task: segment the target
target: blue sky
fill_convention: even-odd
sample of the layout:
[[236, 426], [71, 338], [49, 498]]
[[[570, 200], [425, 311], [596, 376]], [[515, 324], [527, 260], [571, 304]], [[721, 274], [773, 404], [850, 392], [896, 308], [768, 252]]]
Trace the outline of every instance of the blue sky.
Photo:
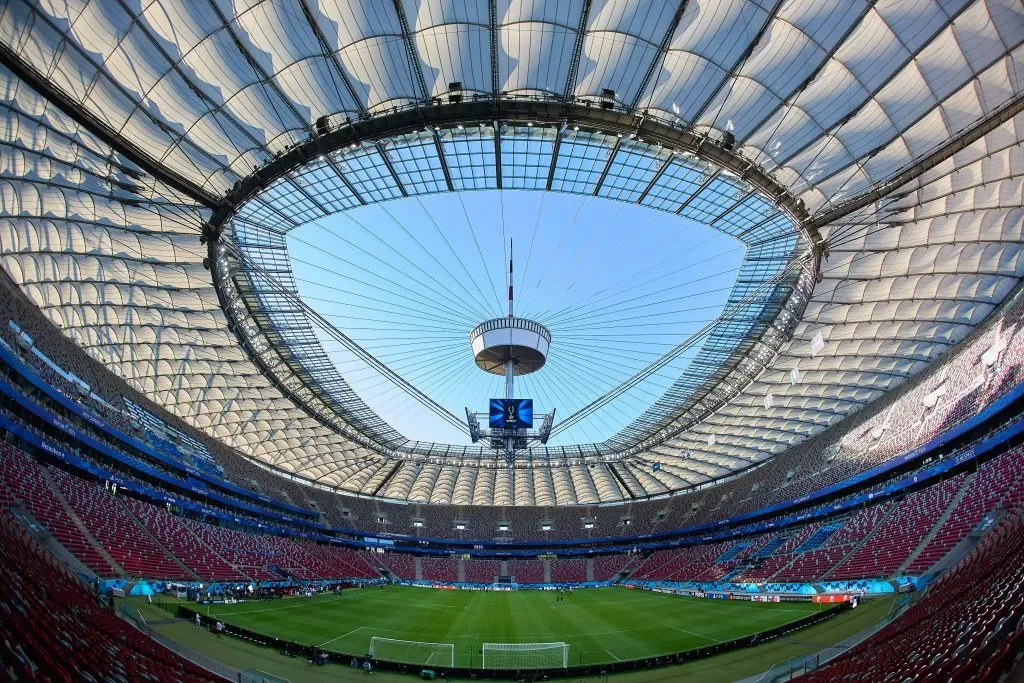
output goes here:
[[[516, 396], [534, 399], [537, 413], [557, 408], [558, 417], [565, 418], [657, 358], [718, 315], [727, 298], [744, 255], [744, 245], [710, 228], [665, 212], [607, 199], [550, 192], [480, 191], [407, 198], [342, 212], [292, 231], [287, 239], [301, 296], [336, 326], [413, 384], [460, 417], [466, 406], [484, 412], [489, 398], [503, 395], [503, 380], [475, 369], [467, 335], [478, 322], [506, 314], [508, 243], [514, 241], [516, 314], [548, 325], [553, 337], [548, 364], [537, 374], [517, 379]], [[421, 406], [333, 341], [322, 336], [325, 348], [349, 383], [371, 407], [410, 439], [466, 444], [469, 439]], [[658, 399], [696, 352], [685, 354], [616, 401], [558, 436], [552, 443], [598, 442], [616, 432]]]

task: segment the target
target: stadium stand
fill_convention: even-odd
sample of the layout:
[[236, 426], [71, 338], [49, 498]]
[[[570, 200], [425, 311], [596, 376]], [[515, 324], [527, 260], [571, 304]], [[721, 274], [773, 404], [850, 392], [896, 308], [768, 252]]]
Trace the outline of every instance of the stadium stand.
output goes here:
[[465, 562], [465, 578], [468, 583], [493, 583], [500, 574], [501, 565], [500, 561], [495, 560], [477, 559], [470, 559]]
[[625, 555], [604, 555], [593, 558], [593, 580], [598, 581], [608, 581], [614, 579], [618, 574], [632, 569], [633, 565], [641, 559], [639, 554], [629, 554]]
[[125, 502], [127, 506], [153, 536], [157, 539], [201, 579], [208, 582], [219, 581], [244, 581], [249, 578], [227, 562], [208, 545], [193, 533], [185, 520], [158, 507], [138, 500], [127, 498]]
[[54, 535], [65, 548], [71, 552], [88, 567], [102, 576], [115, 576], [122, 573], [107, 554], [101, 552], [95, 539], [88, 538], [83, 526], [77, 523], [70, 511], [60, 502], [43, 465], [9, 445], [0, 443], [0, 461], [5, 483], [14, 501], [24, 504], [28, 511]]
[[1024, 634], [1024, 523], [1018, 513], [1007, 516], [972, 552], [932, 585], [922, 600], [910, 608], [906, 614], [821, 669], [798, 679], [803, 681], [944, 680], [995, 681], [1012, 664]]
[[[1016, 301], [971, 342], [943, 358], [934, 372], [908, 382], [905, 387], [888, 394], [822, 437], [810, 439], [755, 469], [705, 491], [676, 496], [670, 503], [640, 501], [630, 506], [631, 533], [641, 534], [711, 521], [724, 514], [740, 514], [797, 497], [848, 478], [903, 451], [920, 445], [934, 434], [958, 424], [1014, 386], [1006, 378], [1019, 375], [1024, 337], [1013, 320], [1024, 303]], [[437, 538], [497, 537], [498, 520], [514, 519], [509, 535], [520, 538], [540, 537], [552, 540], [621, 535], [621, 511], [588, 506], [510, 507], [475, 506], [470, 516], [456, 506], [417, 507], [411, 514], [409, 506], [351, 496], [335, 495], [304, 485], [238, 457], [222, 446], [183, 425], [174, 428], [212, 454], [221, 469], [239, 486], [282, 503], [315, 510], [336, 527], [381, 531], [410, 528], [412, 515], [424, 520], [424, 526], [412, 530], [415, 535]], [[105, 394], [73, 398], [107, 420], [118, 422], [127, 432], [145, 436], [123, 413], [109, 406], [146, 403], [124, 384], [97, 381], [104, 372], [39, 317], [37, 312], [21, 304], [18, 293], [7, 292], [17, 324], [33, 333], [34, 351], [22, 355], [37, 371], [61, 378], [65, 392], [73, 392], [76, 385], [56, 374], [52, 367], [75, 367], [88, 386], [98, 386]], [[971, 409], [953, 408], [962, 396], [976, 391], [979, 376], [985, 387]], [[0, 325], [0, 336], [14, 349], [14, 336], [10, 326]], [[998, 349], [994, 365], [979, 364], [978, 359], [992, 349]], [[597, 520], [592, 529], [581, 534], [582, 518]], [[466, 530], [456, 529], [456, 519], [473, 518]], [[540, 532], [540, 520], [552, 520], [550, 531]], [[266, 502], [250, 499], [245, 502], [265, 508]], [[846, 436], [832, 442], [831, 434], [845, 432]], [[229, 499], [237, 499], [225, 490], [219, 493]], [[376, 521], [381, 518], [389, 521], [384, 527]]]
[[378, 556], [381, 565], [388, 570], [394, 576], [402, 579], [413, 580], [417, 578], [416, 574], [415, 557], [411, 555], [402, 553], [385, 552]]
[[960, 474], [937, 485], [908, 495], [896, 507], [891, 514], [872, 535], [871, 540], [828, 575], [832, 579], [850, 579], [888, 576], [894, 573], [908, 558], [938, 519], [943, 515], [962, 484], [965, 476]]
[[587, 565], [586, 560], [578, 558], [572, 558], [570, 559], [556, 559], [551, 561], [550, 568], [550, 577], [552, 583], [581, 583], [587, 581]]
[[514, 577], [515, 582], [524, 584], [544, 582], [544, 568], [542, 562], [535, 560], [531, 560], [513, 559], [508, 561], [507, 566], [508, 575]]
[[172, 580], [190, 580], [194, 578], [167, 554], [159, 544], [137, 524], [120, 500], [96, 486], [58, 469], [51, 469], [49, 473], [58, 484], [61, 493], [79, 520], [83, 522], [88, 531], [130, 576], [145, 578]]
[[168, 680], [215, 681], [222, 680], [166, 649], [114, 615], [110, 609], [100, 605], [84, 584], [37, 543], [7, 512], [0, 513], [0, 544], [5, 560], [0, 566], [0, 636], [4, 644], [0, 651], [3, 670], [17, 680], [133, 680]]
[[428, 558], [426, 557], [421, 559], [421, 569], [422, 579], [429, 581], [449, 582], [453, 583], [459, 581], [459, 572], [458, 561], [448, 558]]

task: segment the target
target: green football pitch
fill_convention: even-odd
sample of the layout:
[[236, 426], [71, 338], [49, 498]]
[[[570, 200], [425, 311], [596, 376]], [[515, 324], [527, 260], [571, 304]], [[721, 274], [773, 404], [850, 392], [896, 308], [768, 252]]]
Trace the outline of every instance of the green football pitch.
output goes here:
[[[484, 592], [393, 586], [345, 590], [343, 594], [201, 607], [203, 613], [248, 630], [341, 653], [364, 655], [370, 651], [372, 638], [377, 658], [442, 666], [454, 657], [454, 666], [482, 668], [484, 643], [567, 643], [569, 666], [605, 663], [658, 656], [706, 646], [763, 631], [801, 618], [828, 606], [805, 603], [760, 603], [692, 598], [617, 587], [578, 590], [558, 603], [554, 591]], [[550, 651], [517, 655], [537, 666], [560, 665], [561, 653]], [[418, 641], [440, 645], [421, 645], [396, 641]], [[502, 657], [495, 653], [491, 666]]]

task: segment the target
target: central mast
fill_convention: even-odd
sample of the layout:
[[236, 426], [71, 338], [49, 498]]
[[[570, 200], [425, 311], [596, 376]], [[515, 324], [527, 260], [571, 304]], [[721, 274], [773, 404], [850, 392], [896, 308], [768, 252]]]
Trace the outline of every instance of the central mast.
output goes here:
[[479, 420], [482, 415], [466, 409], [468, 425], [473, 442], [486, 438], [494, 450], [503, 451], [508, 465], [513, 465], [516, 450], [526, 449], [531, 441], [546, 443], [553, 424], [554, 412], [537, 416], [543, 419], [540, 431], [533, 431], [534, 412], [532, 399], [515, 398], [515, 376], [529, 374], [539, 370], [545, 365], [552, 335], [543, 325], [531, 320], [515, 317], [514, 300], [512, 243], [510, 239], [510, 251], [508, 271], [508, 308], [506, 317], [485, 321], [471, 331], [469, 338], [476, 366], [485, 372], [505, 378], [504, 398], [492, 398], [487, 415], [489, 429], [485, 432], [481, 429]]
[[[515, 359], [514, 354], [510, 352], [507, 356], [505, 370], [505, 397], [508, 401], [514, 398], [514, 381]], [[514, 320], [513, 308], [514, 300], [513, 277], [513, 242], [510, 238], [509, 265], [508, 288], [508, 317], [510, 321]], [[505, 439], [505, 451], [507, 463], [511, 464], [514, 458], [514, 435], [510, 434]], [[510, 328], [510, 342], [512, 334], [512, 328]]]

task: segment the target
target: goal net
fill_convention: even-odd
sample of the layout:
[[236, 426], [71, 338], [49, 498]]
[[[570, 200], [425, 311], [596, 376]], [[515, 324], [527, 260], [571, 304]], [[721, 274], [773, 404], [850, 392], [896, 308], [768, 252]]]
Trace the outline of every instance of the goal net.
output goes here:
[[564, 642], [552, 643], [484, 643], [482, 649], [482, 668], [487, 669], [518, 670], [529, 669], [566, 668], [568, 664], [568, 656], [569, 646]]
[[454, 668], [454, 644], [403, 640], [380, 637], [371, 637], [369, 653], [371, 657], [381, 660], [400, 663]]

